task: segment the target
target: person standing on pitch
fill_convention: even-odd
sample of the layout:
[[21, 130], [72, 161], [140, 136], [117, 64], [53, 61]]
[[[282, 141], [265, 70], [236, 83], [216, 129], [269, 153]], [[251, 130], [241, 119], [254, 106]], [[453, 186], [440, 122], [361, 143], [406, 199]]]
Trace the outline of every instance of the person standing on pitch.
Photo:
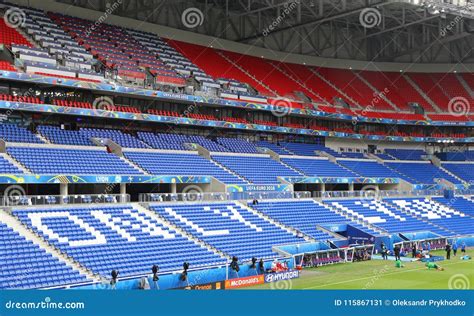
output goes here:
[[387, 249], [384, 243], [382, 241], [381, 246], [381, 252], [383, 260], [387, 260]]
[[401, 260], [400, 255], [400, 250], [401, 250], [399, 245], [395, 245], [394, 250], [393, 248], [394, 252], [395, 260]]
[[451, 245], [447, 244], [445, 248], [446, 254], [446, 259], [449, 260], [450, 260], [451, 249]]
[[452, 249], [453, 251], [453, 256], [457, 256], [456, 255], [458, 249], [458, 246], [456, 241], [453, 241]]
[[413, 243], [412, 250], [412, 258], [415, 258], [416, 256], [417, 249], [416, 244], [417, 243]]

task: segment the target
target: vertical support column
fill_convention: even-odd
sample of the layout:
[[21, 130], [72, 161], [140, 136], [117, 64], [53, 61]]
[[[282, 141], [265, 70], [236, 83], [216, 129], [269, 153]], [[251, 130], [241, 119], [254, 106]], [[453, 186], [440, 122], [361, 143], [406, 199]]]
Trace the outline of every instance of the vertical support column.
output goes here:
[[128, 202], [125, 199], [125, 195], [127, 194], [126, 185], [126, 183], [120, 183], [120, 196], [121, 194], [120, 199], [122, 203]]
[[64, 197], [67, 197], [68, 195], [68, 184], [66, 183], [60, 183], [60, 204], [64, 204]]
[[354, 183], [349, 183], [349, 191], [352, 192], [354, 191]]
[[326, 192], [326, 188], [325, 183], [321, 183], [321, 191], [322, 193]]
[[177, 192], [177, 184], [175, 183], [171, 183], [171, 192], [172, 194], [176, 194]]

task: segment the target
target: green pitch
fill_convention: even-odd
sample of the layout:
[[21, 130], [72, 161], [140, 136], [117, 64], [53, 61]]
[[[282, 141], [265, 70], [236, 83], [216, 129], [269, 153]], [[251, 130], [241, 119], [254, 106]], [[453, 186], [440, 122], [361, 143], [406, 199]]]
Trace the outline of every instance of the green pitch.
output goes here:
[[[375, 260], [355, 263], [329, 265], [323, 267], [303, 270], [300, 278], [291, 280], [251, 287], [250, 289], [311, 289], [315, 290], [340, 289], [448, 289], [452, 288], [461, 289], [474, 289], [474, 260], [460, 260], [459, 252], [457, 257], [453, 257], [449, 260], [441, 261], [437, 263], [446, 270], [442, 271], [428, 270], [423, 262], [404, 262], [405, 268], [396, 268], [394, 261]], [[444, 251], [435, 251], [434, 255], [445, 255]], [[467, 253], [472, 256], [472, 249]]]

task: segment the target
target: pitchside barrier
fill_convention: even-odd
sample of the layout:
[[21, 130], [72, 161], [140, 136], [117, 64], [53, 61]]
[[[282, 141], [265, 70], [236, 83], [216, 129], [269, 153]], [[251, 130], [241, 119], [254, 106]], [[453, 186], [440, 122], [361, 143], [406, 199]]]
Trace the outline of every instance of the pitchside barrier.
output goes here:
[[330, 264], [343, 263], [366, 260], [370, 260], [374, 250], [374, 245], [361, 245], [359, 246], [351, 246], [347, 248], [342, 248], [321, 250], [293, 255], [296, 267], [305, 268], [317, 267]]
[[417, 245], [416, 246], [417, 251], [422, 252], [427, 252], [433, 250], [440, 250], [445, 249], [448, 242], [448, 239], [444, 237], [440, 237], [436, 238], [430, 238], [415, 240], [399, 242], [394, 244], [394, 246], [400, 246], [401, 251], [401, 255], [409, 256], [412, 252], [413, 245]]

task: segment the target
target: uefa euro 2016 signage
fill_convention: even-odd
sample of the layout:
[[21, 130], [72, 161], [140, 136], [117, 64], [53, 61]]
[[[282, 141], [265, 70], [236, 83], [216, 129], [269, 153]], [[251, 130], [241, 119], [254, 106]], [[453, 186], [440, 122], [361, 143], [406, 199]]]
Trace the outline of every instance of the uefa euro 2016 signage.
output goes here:
[[297, 270], [292, 270], [294, 271], [279, 272], [266, 274], [265, 277], [265, 283], [269, 283], [287, 280], [298, 278], [299, 278], [299, 271]]

